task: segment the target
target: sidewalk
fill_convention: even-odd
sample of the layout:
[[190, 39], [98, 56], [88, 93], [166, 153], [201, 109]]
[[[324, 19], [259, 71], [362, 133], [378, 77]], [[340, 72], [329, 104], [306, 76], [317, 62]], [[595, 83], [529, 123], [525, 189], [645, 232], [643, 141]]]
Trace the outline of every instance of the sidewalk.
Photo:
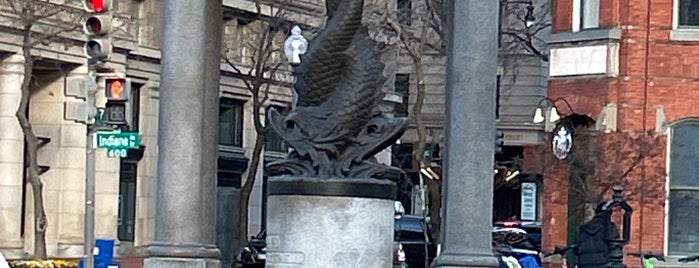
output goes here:
[[143, 268], [143, 263], [144, 257], [140, 256], [126, 256], [116, 259], [121, 262], [121, 268]]

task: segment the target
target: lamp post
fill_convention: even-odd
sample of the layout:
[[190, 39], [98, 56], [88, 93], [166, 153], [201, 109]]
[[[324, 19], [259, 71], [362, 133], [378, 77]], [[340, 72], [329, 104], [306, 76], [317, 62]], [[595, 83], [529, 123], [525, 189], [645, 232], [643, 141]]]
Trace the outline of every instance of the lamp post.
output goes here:
[[[303, 37], [301, 28], [297, 26], [293, 26], [290, 36], [285, 40], [284, 48], [284, 52], [289, 62], [292, 67], [297, 66], [302, 62], [300, 56], [306, 52], [308, 45], [308, 41]], [[292, 107], [296, 107], [298, 99], [298, 95], [295, 89], [292, 86]], [[293, 79], [293, 73], [291, 79]]]
[[620, 186], [613, 186], [613, 195], [612, 199], [606, 202], [602, 207], [603, 210], [611, 213], [615, 208], [619, 208], [624, 211], [622, 224], [623, 232], [622, 236], [617, 239], [608, 240], [609, 248], [609, 258], [607, 267], [612, 268], [627, 268], [623, 263], [623, 247], [629, 243], [631, 232], [631, 218], [633, 211], [632, 207], [626, 202], [623, 192], [623, 188]]
[[293, 66], [300, 64], [301, 60], [300, 56], [306, 52], [308, 44], [308, 41], [303, 37], [301, 28], [297, 26], [294, 26], [291, 31], [291, 35], [286, 39], [285, 44], [284, 51], [289, 63]]
[[534, 16], [534, 6], [532, 0], [521, 1], [523, 0], [515, 1], [501, 0], [501, 7], [504, 7], [511, 4], [527, 4], [527, 10], [524, 20], [525, 18], [525, 24], [527, 28], [533, 26], [536, 21], [536, 19]]
[[[567, 115], [575, 113], [571, 106], [566, 99], [561, 97], [554, 99], [552, 99], [544, 96], [537, 104], [537, 108], [536, 108], [532, 122], [536, 124], [544, 122], [546, 131], [552, 131], [553, 127], [552, 123], [554, 123], [560, 119], [559, 109], [557, 107], [557, 102], [561, 101], [566, 104], [568, 110]], [[546, 110], [542, 110], [541, 106], [544, 101], [548, 102], [551, 106]]]

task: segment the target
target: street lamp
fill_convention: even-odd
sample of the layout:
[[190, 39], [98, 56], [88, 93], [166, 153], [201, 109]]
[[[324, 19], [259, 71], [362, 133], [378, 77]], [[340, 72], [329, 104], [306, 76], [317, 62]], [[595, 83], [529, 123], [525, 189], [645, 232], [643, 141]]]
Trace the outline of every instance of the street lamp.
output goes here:
[[528, 28], [534, 25], [535, 21], [535, 18], [533, 14], [534, 12], [534, 7], [532, 3], [532, 1], [529, 1], [527, 8], [527, 12], [525, 18], [525, 24], [527, 28]]
[[527, 10], [524, 20], [525, 18], [525, 24], [527, 28], [528, 28], [534, 25], [536, 21], [536, 19], [534, 16], [534, 6], [532, 0], [522, 1], [511, 1], [503, 0], [500, 2], [504, 5], [515, 4], [527, 4]]
[[[558, 112], [557, 104], [560, 100], [565, 103], [568, 109], [568, 114], [572, 114], [575, 113], [570, 104], [565, 99], [561, 97], [554, 99], [549, 98], [545, 97], [538, 102], [537, 107], [534, 114], [533, 121], [535, 123], [540, 123], [544, 122], [548, 120], [545, 124], [547, 125], [547, 131], [548, 129], [549, 123], [554, 123], [560, 119], [560, 115]], [[541, 105], [546, 100], [551, 106], [543, 112]]]
[[291, 35], [286, 39], [285, 44], [284, 51], [287, 58], [289, 62], [292, 66], [297, 65], [301, 63], [300, 55], [304, 54], [306, 52], [308, 45], [308, 41], [303, 37], [301, 28], [297, 26], [294, 26], [291, 31]]

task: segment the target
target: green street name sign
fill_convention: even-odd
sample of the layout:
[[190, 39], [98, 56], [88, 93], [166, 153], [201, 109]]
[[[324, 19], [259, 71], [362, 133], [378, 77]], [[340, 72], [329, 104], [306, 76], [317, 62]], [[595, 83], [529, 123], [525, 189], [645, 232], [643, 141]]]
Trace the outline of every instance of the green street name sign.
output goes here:
[[125, 149], [134, 149], [138, 148], [141, 142], [141, 138], [139, 132], [97, 132], [96, 137], [96, 141], [95, 143], [97, 148], [102, 148], [110, 150], [115, 149]]

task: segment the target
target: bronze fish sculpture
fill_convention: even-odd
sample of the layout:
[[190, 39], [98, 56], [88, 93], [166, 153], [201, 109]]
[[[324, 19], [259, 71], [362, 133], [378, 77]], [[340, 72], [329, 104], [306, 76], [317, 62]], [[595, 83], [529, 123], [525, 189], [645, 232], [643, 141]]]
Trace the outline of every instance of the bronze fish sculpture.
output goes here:
[[326, 26], [309, 44], [306, 53], [301, 56], [301, 63], [293, 69], [296, 79], [294, 86], [297, 99], [290, 112], [284, 116], [273, 109], [268, 115], [270, 125], [293, 149], [284, 160], [273, 162], [266, 167], [269, 175], [276, 176], [289, 175], [322, 178], [371, 178], [396, 180], [405, 176], [402, 170], [377, 163], [374, 159], [374, 155], [394, 143], [406, 130], [408, 118], [394, 118], [380, 113], [377, 108], [383, 96], [381, 88], [385, 80], [383, 74], [384, 64], [379, 60], [383, 47], [369, 37], [366, 27], [361, 24], [364, 0], [328, 0], [325, 5], [329, 19]]

